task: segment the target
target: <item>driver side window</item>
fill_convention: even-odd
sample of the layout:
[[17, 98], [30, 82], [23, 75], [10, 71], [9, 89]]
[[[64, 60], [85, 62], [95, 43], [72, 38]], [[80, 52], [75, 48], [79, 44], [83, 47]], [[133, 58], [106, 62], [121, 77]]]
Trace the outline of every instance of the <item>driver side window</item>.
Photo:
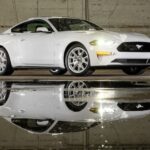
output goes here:
[[37, 32], [37, 28], [39, 27], [43, 27], [48, 28], [46, 29], [50, 32], [53, 32], [53, 30], [48, 23], [42, 20], [36, 20], [32, 21], [29, 21], [19, 25], [15, 27], [10, 31], [18, 33], [28, 32], [35, 33]]

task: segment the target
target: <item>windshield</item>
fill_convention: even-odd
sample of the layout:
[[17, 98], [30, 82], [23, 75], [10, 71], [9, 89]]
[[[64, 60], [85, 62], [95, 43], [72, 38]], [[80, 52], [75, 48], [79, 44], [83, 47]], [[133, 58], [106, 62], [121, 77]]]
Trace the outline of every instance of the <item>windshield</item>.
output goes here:
[[101, 30], [103, 29], [98, 26], [90, 22], [84, 20], [76, 19], [59, 18], [52, 18], [54, 19], [49, 19], [49, 20], [58, 31], [74, 31], [83, 30], [87, 31], [92, 30]]

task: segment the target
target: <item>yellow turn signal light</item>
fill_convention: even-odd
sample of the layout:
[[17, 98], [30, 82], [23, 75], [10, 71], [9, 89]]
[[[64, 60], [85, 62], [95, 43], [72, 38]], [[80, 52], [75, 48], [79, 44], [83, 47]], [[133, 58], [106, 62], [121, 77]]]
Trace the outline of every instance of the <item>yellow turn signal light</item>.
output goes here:
[[104, 51], [97, 51], [96, 54], [98, 56], [107, 56], [112, 55], [112, 52]]

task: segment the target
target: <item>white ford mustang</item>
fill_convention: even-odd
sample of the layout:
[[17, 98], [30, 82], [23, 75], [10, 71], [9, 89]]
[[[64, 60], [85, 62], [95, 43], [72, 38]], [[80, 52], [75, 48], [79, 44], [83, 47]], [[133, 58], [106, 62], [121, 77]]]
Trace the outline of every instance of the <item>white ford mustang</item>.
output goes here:
[[39, 17], [35, 18], [29, 19], [15, 26], [0, 34], [0, 75], [7, 75], [12, 73], [14, 69], [19, 68], [49, 68], [51, 73], [56, 75], [63, 74], [67, 71], [74, 75], [82, 75], [91, 74], [95, 69], [100, 68], [108, 67], [115, 68], [119, 68], [123, 70], [126, 74], [134, 75], [142, 73], [144, 69], [150, 65], [150, 38], [145, 35], [136, 33], [119, 33], [107, 31], [92, 23], [84, 20], [79, 19], [56, 17]]

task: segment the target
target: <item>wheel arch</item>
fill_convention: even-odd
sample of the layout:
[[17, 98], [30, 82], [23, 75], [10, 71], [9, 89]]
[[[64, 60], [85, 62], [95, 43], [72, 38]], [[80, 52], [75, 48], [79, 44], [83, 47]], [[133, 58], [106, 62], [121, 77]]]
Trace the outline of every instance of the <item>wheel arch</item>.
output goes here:
[[85, 45], [78, 41], [74, 41], [70, 43], [69, 43], [65, 49], [63, 58], [63, 62], [66, 69], [65, 60], [66, 54], [67, 52], [70, 48], [71, 47], [76, 44], [81, 44], [82, 46], [86, 48]]

